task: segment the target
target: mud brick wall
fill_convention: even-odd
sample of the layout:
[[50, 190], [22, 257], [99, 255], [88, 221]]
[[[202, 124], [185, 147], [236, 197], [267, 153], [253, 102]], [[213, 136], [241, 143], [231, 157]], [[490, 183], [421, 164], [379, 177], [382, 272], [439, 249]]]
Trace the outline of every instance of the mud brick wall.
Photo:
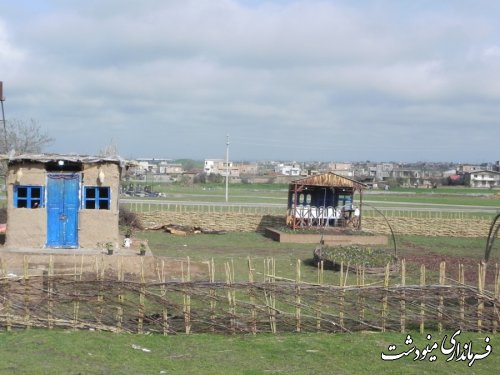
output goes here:
[[[145, 228], [168, 224], [176, 224], [192, 226], [198, 226], [206, 230], [219, 230], [243, 232], [264, 232], [266, 227], [283, 227], [285, 223], [285, 216], [239, 213], [210, 213], [158, 211], [138, 214]], [[475, 219], [441, 219], [419, 218], [392, 217], [388, 219], [396, 235], [450, 236], [459, 237], [487, 237], [491, 222], [487, 220]], [[387, 224], [382, 218], [363, 218], [362, 224], [363, 230], [377, 234], [390, 234], [390, 230]]]
[[168, 224], [175, 224], [200, 227], [205, 230], [223, 230], [233, 232], [264, 232], [266, 227], [281, 227], [285, 225], [285, 217], [281, 216], [241, 213], [208, 213], [155, 211], [157, 212], [137, 213], [140, 219], [144, 228], [148, 228]]
[[[476, 219], [443, 219], [415, 218], [391, 217], [388, 220], [396, 235], [412, 235], [454, 237], [482, 237], [487, 238], [492, 220]], [[378, 218], [363, 218], [363, 229], [372, 232], [382, 234], [389, 234], [390, 230], [386, 222]]]

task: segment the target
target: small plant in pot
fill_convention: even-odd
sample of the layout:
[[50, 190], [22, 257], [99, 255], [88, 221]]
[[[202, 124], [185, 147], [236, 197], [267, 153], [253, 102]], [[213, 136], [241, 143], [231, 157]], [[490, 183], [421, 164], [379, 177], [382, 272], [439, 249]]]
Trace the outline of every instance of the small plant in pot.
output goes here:
[[141, 256], [144, 256], [146, 252], [146, 245], [143, 241], [141, 244], [140, 242], [140, 247], [139, 251]]
[[109, 242], [108, 241], [105, 245], [105, 246], [107, 250], [107, 254], [109, 255], [113, 255], [114, 250], [114, 246], [113, 243]]
[[131, 237], [132, 235], [132, 229], [129, 227], [128, 226], [125, 232], [125, 237], [123, 243], [123, 247], [128, 248], [130, 248], [132, 243]]

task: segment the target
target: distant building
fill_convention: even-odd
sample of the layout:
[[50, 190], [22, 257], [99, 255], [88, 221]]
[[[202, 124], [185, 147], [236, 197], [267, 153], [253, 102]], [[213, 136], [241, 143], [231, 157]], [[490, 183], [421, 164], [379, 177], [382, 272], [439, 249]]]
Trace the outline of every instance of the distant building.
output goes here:
[[391, 172], [392, 178], [400, 181], [400, 186], [405, 187], [410, 187], [417, 186], [422, 184], [422, 172], [418, 170], [410, 169], [396, 169]]
[[466, 174], [466, 184], [471, 187], [480, 188], [489, 188], [500, 187], [500, 172], [491, 171], [487, 170], [479, 170]]
[[221, 159], [205, 159], [204, 164], [204, 173], [208, 175], [213, 174], [220, 174], [220, 170], [225, 169], [225, 160]]
[[242, 175], [256, 175], [258, 172], [258, 165], [256, 164], [242, 164], [238, 166], [239, 168], [239, 174]]
[[479, 165], [462, 165], [462, 164], [457, 167], [457, 174], [463, 174], [470, 173], [478, 171], [484, 170], [485, 168]]
[[447, 177], [456, 175], [456, 170], [454, 169], [449, 169], [451, 170], [447, 170], [442, 172], [442, 176], [445, 178], [447, 178]]
[[147, 161], [145, 160], [140, 160], [142, 161], [137, 160], [136, 169], [137, 174], [140, 174], [152, 172], [155, 168], [155, 166]]
[[380, 163], [382, 164], [377, 164], [375, 168], [375, 179], [378, 181], [385, 181], [389, 179], [391, 175], [391, 173], [394, 169], [394, 164], [390, 163]]
[[168, 165], [171, 161], [171, 159], [157, 158], [139, 158], [135, 160], [135, 175], [139, 175], [147, 173], [160, 174], [164, 174], [164, 166], [162, 170], [162, 166]]
[[332, 162], [328, 164], [328, 171], [342, 176], [351, 177], [354, 175], [352, 163], [340, 163]]
[[300, 176], [301, 174], [301, 169], [299, 165], [295, 163], [291, 164], [293, 165], [278, 164], [275, 168], [275, 173], [276, 173], [287, 176]]
[[232, 177], [237, 177], [241, 174], [238, 166], [233, 166], [233, 162], [229, 161], [229, 167], [227, 169], [226, 161], [222, 159], [205, 159], [204, 164], [204, 172], [206, 175], [217, 174], [226, 177], [229, 168], [229, 176]]
[[179, 175], [183, 173], [184, 171], [182, 164], [174, 164], [166, 162], [161, 162], [160, 164], [159, 162], [157, 173], [162, 174], [175, 175]]

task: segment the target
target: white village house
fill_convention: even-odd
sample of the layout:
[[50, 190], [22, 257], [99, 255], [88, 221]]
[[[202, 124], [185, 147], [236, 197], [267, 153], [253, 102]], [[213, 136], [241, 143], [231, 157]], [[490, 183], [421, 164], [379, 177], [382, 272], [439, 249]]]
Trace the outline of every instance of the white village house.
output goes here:
[[477, 170], [466, 174], [466, 182], [470, 187], [479, 188], [489, 188], [500, 187], [500, 172], [493, 171], [489, 170]]

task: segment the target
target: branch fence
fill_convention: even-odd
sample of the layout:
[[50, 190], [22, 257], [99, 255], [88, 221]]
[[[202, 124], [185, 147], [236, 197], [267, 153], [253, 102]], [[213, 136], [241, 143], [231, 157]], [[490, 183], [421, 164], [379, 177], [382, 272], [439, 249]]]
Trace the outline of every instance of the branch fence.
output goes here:
[[[286, 215], [287, 208], [285, 204], [264, 205], [229, 203], [231, 204], [223, 203], [218, 204], [214, 203], [179, 202], [179, 203], [158, 200], [140, 201], [128, 201], [124, 199], [120, 201], [121, 206], [137, 213], [154, 212], [197, 213], [204, 214], [227, 213], [257, 214], [264, 215]], [[487, 207], [480, 209], [468, 209], [464, 210], [447, 208], [441, 208], [437, 210], [433, 208], [409, 207], [396, 207], [392, 208], [382, 207], [378, 210], [388, 217], [397, 217], [431, 219], [488, 219], [499, 210]], [[378, 217], [379, 215], [375, 210], [368, 206], [364, 206], [362, 214], [366, 217]]]
[[[112, 269], [104, 267], [99, 257], [95, 257], [93, 272], [84, 271], [84, 257], [75, 257], [74, 272], [55, 274], [54, 261], [50, 255], [45, 272], [34, 274], [26, 256], [21, 277], [9, 274], [3, 262], [0, 274], [0, 326], [3, 330], [42, 328], [91, 329], [118, 332], [173, 334], [211, 332], [217, 333], [304, 332], [405, 331], [412, 329], [429, 330], [497, 331], [500, 320], [500, 280], [498, 264], [487, 271], [494, 272], [494, 282], [485, 287], [487, 264], [478, 264], [478, 286], [465, 285], [464, 266], [459, 267], [457, 279], [452, 281], [446, 274], [446, 263], [441, 263], [438, 284], [430, 285], [426, 282], [426, 268], [421, 265], [419, 285], [408, 285], [405, 260], [400, 261], [398, 274], [391, 274], [389, 264], [376, 283], [367, 283], [365, 269], [341, 267], [339, 285], [325, 285], [324, 280], [323, 264], [318, 265], [316, 284], [302, 281], [300, 260], [296, 263], [295, 279], [287, 279], [276, 275], [275, 260], [269, 259], [264, 260], [264, 274], [257, 274], [252, 260], [247, 260], [248, 279], [243, 282], [235, 281], [234, 265], [231, 261], [224, 264], [225, 280], [216, 280], [214, 260], [206, 262], [208, 278], [193, 281], [189, 257], [182, 264], [182, 276], [176, 280], [167, 280], [168, 272], [162, 259], [156, 259], [156, 276], [146, 275], [144, 264], [138, 274], [131, 274], [125, 271], [121, 261]], [[351, 280], [356, 279], [355, 285], [347, 285], [349, 271]]]

